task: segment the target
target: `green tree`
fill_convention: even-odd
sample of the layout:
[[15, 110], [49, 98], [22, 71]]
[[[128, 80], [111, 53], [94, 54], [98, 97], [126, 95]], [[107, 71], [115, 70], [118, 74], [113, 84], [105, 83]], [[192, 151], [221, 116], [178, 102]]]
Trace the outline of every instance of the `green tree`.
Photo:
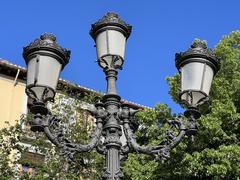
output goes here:
[[[46, 156], [46, 162], [37, 167], [36, 175], [31, 179], [42, 179], [47, 177], [49, 179], [79, 179], [80, 175], [84, 179], [97, 179], [100, 177], [102, 164], [103, 162], [101, 156], [95, 151], [88, 153], [83, 153], [75, 155], [76, 162], [67, 162], [60, 154], [59, 150], [54, 146], [50, 143], [51, 148], [46, 148], [45, 149], [46, 145], [42, 146], [44, 139], [38, 139], [41, 141], [37, 145], [38, 148], [39, 146]], [[93, 129], [93, 127], [89, 121], [89, 114], [87, 111], [80, 109], [82, 101], [74, 98], [70, 98], [65, 95], [58, 95], [57, 99], [52, 108], [52, 113], [60, 117], [62, 123], [66, 131], [65, 134], [72, 142], [77, 143], [86, 144], [90, 138], [90, 134]], [[92, 100], [93, 96], [87, 100], [85, 96], [84, 101]], [[72, 122], [70, 121], [72, 118]]]
[[21, 130], [21, 126], [18, 124], [15, 126], [10, 126], [8, 123], [8, 127], [0, 130], [0, 175], [1, 179], [14, 179], [14, 178], [17, 174], [17, 172], [15, 168], [17, 166], [15, 166], [17, 162], [16, 158], [12, 158], [16, 155], [16, 152], [21, 150], [21, 147], [16, 143], [20, 141]]
[[[40, 179], [78, 179], [81, 177], [84, 179], [99, 179], [101, 173], [101, 169], [103, 161], [101, 156], [95, 152], [78, 154], [75, 156], [76, 162], [67, 162], [60, 154], [59, 149], [49, 142], [43, 133], [33, 133], [22, 128], [22, 123], [26, 124], [32, 117], [29, 115], [23, 115], [20, 121], [18, 121], [16, 125], [0, 130], [0, 152], [1, 156], [0, 161], [0, 179], [15, 179], [19, 174], [19, 170], [16, 168], [18, 163], [27, 165], [35, 169], [35, 175], [31, 176], [27, 173], [23, 174], [20, 179]], [[52, 113], [60, 117], [62, 123], [66, 131], [65, 134], [71, 140], [76, 143], [87, 143], [90, 136], [90, 133], [93, 128], [89, 120], [89, 114], [85, 111], [79, 108], [82, 101], [67, 96], [62, 94], [59, 94], [51, 108], [52, 109]], [[35, 152], [45, 155], [44, 161], [40, 162], [32, 160], [29, 158], [17, 158], [16, 154], [23, 154], [29, 151], [30, 149], [20, 144], [22, 143], [31, 144], [31, 147], [35, 147]], [[83, 100], [87, 101], [86, 96]], [[92, 96], [90, 100], [92, 102]]]
[[[151, 179], [149, 180], [166, 179], [240, 179], [240, 143], [239, 139], [240, 131], [240, 59], [240, 31], [236, 31], [227, 36], [225, 35], [215, 48], [216, 55], [221, 58], [221, 69], [214, 79], [210, 95], [211, 99], [208, 106], [203, 107], [201, 110], [203, 115], [199, 120], [200, 127], [193, 144], [189, 138], [185, 138], [183, 142], [173, 151], [169, 160], [163, 164], [155, 161], [150, 161], [149, 157], [142, 155], [137, 155], [131, 154], [129, 159], [124, 169], [128, 179], [142, 180]], [[162, 131], [158, 129], [158, 122], [169, 117], [169, 114], [161, 113], [166, 111], [166, 107], [157, 109], [150, 112], [144, 112], [137, 117], [142, 122], [148, 125], [139, 130], [138, 137], [145, 136], [148, 137], [139, 142], [144, 145], [155, 143], [153, 138], [158, 138], [158, 133]], [[180, 76], [177, 74], [173, 77], [168, 77], [167, 79], [170, 86], [170, 94], [175, 102], [179, 103]], [[162, 104], [156, 107], [162, 107]], [[149, 129], [150, 132], [146, 134]]]

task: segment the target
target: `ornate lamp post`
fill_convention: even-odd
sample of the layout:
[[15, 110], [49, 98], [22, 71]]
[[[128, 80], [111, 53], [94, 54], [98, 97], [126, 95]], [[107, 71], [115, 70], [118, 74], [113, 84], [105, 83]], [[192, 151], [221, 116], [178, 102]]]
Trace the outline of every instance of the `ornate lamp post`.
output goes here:
[[[117, 70], [122, 68], [124, 61], [125, 44], [131, 32], [131, 26], [119, 18], [117, 14], [113, 13], [107, 13], [104, 17], [94, 24], [92, 26], [90, 33], [96, 44], [98, 63], [106, 75], [107, 85], [107, 93], [103, 97], [101, 102], [95, 104], [95, 108], [90, 111], [92, 115], [96, 118], [96, 128], [89, 143], [85, 145], [72, 143], [66, 138], [59, 127], [59, 119], [51, 114], [49, 110], [46, 106], [47, 101], [53, 101], [57, 83], [60, 72], [68, 62], [70, 57], [70, 51], [63, 48], [56, 43], [56, 37], [50, 34], [45, 34], [28, 46], [24, 48], [23, 55], [28, 66], [26, 94], [35, 100], [31, 110], [34, 115], [34, 119], [31, 123], [31, 129], [34, 131], [41, 131], [45, 133], [49, 140], [59, 148], [68, 159], [73, 160], [76, 153], [85, 152], [89, 152], [95, 148], [106, 157], [106, 167], [104, 168], [103, 179], [111, 180], [124, 178], [121, 170], [120, 161], [131, 151], [152, 155], [158, 160], [162, 160], [168, 157], [172, 148], [178, 145], [185, 135], [194, 135], [197, 130], [197, 124], [196, 120], [201, 116], [198, 107], [208, 100], [208, 96], [214, 74], [219, 70], [220, 66], [219, 60], [211, 49], [208, 49], [203, 42], [196, 42], [185, 52], [176, 54], [176, 65], [181, 75], [181, 93], [180, 97], [181, 101], [186, 104], [187, 109], [184, 114], [189, 120], [187, 123], [177, 120], [169, 120], [170, 129], [168, 131], [166, 139], [157, 146], [140, 146], [136, 141], [134, 134], [135, 129], [134, 116], [137, 111], [131, 108], [126, 104], [121, 103], [121, 98], [117, 93], [116, 86], [117, 74]], [[127, 144], [123, 146], [120, 140], [122, 133], [122, 127], [127, 140]], [[100, 137], [104, 137], [104, 142], [100, 141]], [[178, 133], [173, 133], [174, 128]]]

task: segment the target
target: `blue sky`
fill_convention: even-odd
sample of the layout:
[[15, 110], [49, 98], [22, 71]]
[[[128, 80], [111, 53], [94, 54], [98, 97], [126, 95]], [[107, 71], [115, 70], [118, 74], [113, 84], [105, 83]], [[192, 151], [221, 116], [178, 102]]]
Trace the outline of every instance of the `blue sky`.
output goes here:
[[95, 62], [96, 58], [96, 54], [94, 46], [94, 42], [89, 35], [90, 25], [100, 18], [107, 12], [114, 12], [118, 13], [120, 17], [133, 26], [133, 30], [131, 35], [127, 42], [126, 49], [125, 63], [123, 67], [123, 71], [119, 71], [118, 85], [118, 91], [122, 98], [152, 107], [157, 103], [166, 103], [176, 112], [182, 111], [179, 105], [173, 102], [168, 94], [169, 88], [165, 79], [167, 76], [171, 76], [177, 72], [174, 62], [175, 53], [186, 50], [191, 44], [194, 38], [207, 39], [209, 47], [213, 48], [218, 43], [222, 36], [239, 29], [240, 21], [240, 15], [239, 10], [240, 4], [240, 0], [203, 0], [199, 1], [185, 0], [169, 0], [165, 1], [155, 0], [92, 0], [71, 0], [67, 1], [55, 0], [43, 0], [39, 1], [25, 0], [2, 0], [0, 4], [0, 28], [0, 57], [22, 66], [26, 66], [22, 56], [22, 47], [26, 45], [43, 33], [48, 32], [54, 33], [57, 37], [59, 43], [72, 51], [70, 62], [65, 68], [60, 77], [104, 93], [106, 89], [105, 77], [102, 71]]

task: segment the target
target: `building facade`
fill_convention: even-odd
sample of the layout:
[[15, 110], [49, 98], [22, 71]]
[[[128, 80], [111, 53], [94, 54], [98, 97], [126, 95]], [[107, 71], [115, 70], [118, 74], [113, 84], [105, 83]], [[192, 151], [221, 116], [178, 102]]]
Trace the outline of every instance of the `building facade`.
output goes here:
[[26, 71], [25, 69], [16, 65], [14, 65], [6, 61], [2, 60], [0, 62], [0, 128], [3, 128], [7, 126], [6, 122], [9, 122], [10, 125], [14, 125], [21, 115], [27, 113], [27, 97], [25, 94], [25, 81], [24, 76], [25, 78]]

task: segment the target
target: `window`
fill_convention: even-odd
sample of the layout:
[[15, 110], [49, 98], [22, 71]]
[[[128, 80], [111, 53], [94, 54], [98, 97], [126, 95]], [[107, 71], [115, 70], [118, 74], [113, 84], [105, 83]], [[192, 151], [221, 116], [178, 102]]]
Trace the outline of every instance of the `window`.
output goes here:
[[23, 152], [19, 161], [19, 168], [20, 176], [23, 176], [27, 173], [30, 177], [35, 175], [37, 167], [44, 163], [44, 159], [45, 157], [44, 155], [31, 152]]
[[25, 176], [23, 175], [27, 173], [30, 177], [35, 175], [36, 171], [34, 167], [32, 167], [27, 164], [20, 164], [20, 176]]

